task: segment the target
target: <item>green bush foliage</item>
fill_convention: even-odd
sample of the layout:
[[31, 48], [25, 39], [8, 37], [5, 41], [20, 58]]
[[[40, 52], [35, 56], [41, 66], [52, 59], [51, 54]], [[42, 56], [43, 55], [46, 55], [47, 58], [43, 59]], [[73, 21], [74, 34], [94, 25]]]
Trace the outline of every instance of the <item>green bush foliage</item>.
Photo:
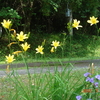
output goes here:
[[[93, 15], [98, 17], [100, 16], [99, 12], [100, 5], [100, 1], [98, 0], [90, 0], [86, 1], [82, 0], [20, 0], [18, 1], [14, 0], [6, 1], [6, 3], [5, 4], [5, 0], [2, 2], [1, 0], [0, 3], [1, 12], [0, 15], [3, 19], [5, 15], [6, 16], [10, 15], [12, 19], [12, 17], [16, 18], [16, 20], [20, 19], [22, 16], [22, 19], [20, 21], [20, 26], [22, 27], [18, 27], [24, 29], [25, 31], [36, 30], [36, 32], [38, 27], [40, 29], [38, 30], [46, 31], [48, 34], [48, 32], [57, 31], [66, 30], [65, 26], [68, 21], [65, 15], [67, 8], [72, 9], [73, 14], [73, 18], [75, 18], [79, 19], [86, 25], [83, 21]], [[13, 9], [13, 11], [10, 10]], [[12, 4], [13, 1], [13, 6]], [[85, 8], [84, 6], [85, 4]]]

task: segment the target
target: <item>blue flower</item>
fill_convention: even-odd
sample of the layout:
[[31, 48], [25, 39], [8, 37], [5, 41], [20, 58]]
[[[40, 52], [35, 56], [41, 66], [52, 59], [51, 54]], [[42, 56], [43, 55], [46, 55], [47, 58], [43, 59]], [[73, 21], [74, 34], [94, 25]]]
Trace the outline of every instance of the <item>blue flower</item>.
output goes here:
[[91, 99], [86, 99], [89, 100], [93, 100]]
[[99, 80], [100, 80], [100, 75], [96, 75], [95, 78]]
[[94, 78], [87, 77], [86, 81], [88, 82], [89, 80], [90, 83], [94, 83]]
[[92, 74], [88, 72], [83, 75], [86, 77], [87, 77]]
[[96, 87], [98, 87], [99, 83], [97, 82], [95, 82], [94, 85]]
[[76, 98], [77, 100], [81, 100], [82, 98], [82, 96], [78, 95], [80, 96], [76, 96]]

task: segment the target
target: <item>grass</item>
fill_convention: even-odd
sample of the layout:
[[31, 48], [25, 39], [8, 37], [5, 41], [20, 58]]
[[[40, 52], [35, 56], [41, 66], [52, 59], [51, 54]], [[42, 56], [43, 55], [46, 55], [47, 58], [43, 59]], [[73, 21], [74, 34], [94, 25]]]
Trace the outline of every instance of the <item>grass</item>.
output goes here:
[[[93, 57], [95, 56], [91, 57], [77, 57], [73, 58], [75, 57], [71, 58], [47, 58], [37, 59], [31, 58], [27, 59], [27, 63], [38, 62], [56, 62], [63, 61], [61, 62], [66, 61], [75, 61], [88, 60], [93, 60], [100, 59], [100, 57], [95, 57], [97, 56]], [[12, 63], [23, 63], [23, 62], [22, 58], [21, 60], [17, 60], [16, 62], [16, 60]], [[1, 61], [0, 64], [5, 64], [5, 61]]]
[[[82, 89], [83, 90], [86, 83], [84, 82], [84, 78], [83, 74], [89, 71], [89, 69], [88, 68], [74, 69], [74, 67], [70, 62], [70, 69], [68, 66], [64, 67], [62, 65], [62, 69], [60, 73], [58, 70], [58, 67], [55, 67], [53, 73], [48, 72], [50, 71], [44, 73], [44, 71], [42, 74], [42, 69], [40, 73], [36, 74], [37, 73], [31, 74], [30, 75], [31, 79], [30, 80], [29, 75], [21, 75], [13, 73], [14, 74], [10, 75], [9, 74], [4, 77], [1, 77], [0, 80], [0, 99], [3, 100], [76, 100], [76, 96], [81, 94]], [[94, 75], [95, 74], [97, 73], [100, 74], [99, 70], [100, 70], [99, 66], [98, 69], [96, 66], [95, 71]], [[100, 95], [100, 93], [97, 94]], [[85, 100], [87, 99], [82, 99]], [[86, 96], [85, 98], [87, 98]], [[94, 98], [93, 100], [95, 100]]]
[[[48, 62], [53, 61], [57, 62], [55, 61], [74, 61], [87, 60], [99, 59], [99, 57], [77, 57], [75, 58], [49, 58], [39, 59], [35, 60], [37, 59], [28, 59], [27, 62], [43, 62], [47, 61]], [[20, 62], [20, 61], [19, 60], [19, 62]]]
[[[48, 85], [48, 82], [50, 82], [49, 85], [55, 83], [50, 81], [53, 80], [54, 80], [54, 74], [47, 73], [49, 74], [45, 73], [47, 74], [37, 74], [31, 75], [33, 83], [32, 81], [33, 86], [35, 84], [38, 89], [40, 86], [41, 90], [43, 88], [42, 92], [43, 90], [44, 92], [45, 93], [48, 91], [50, 91], [48, 88], [44, 91], [46, 85], [46, 87], [48, 87], [47, 83]], [[16, 81], [16, 79], [12, 78], [13, 79], [7, 78], [3, 78], [3, 85], [5, 87], [2, 87], [6, 89], [6, 92], [7, 90], [9, 94], [9, 91], [12, 91], [12, 93], [16, 92], [15, 91], [14, 87], [15, 87], [13, 83], [11, 83], [11, 80]], [[26, 83], [28, 87], [28, 79], [27, 81], [28, 77], [28, 76], [25, 75], [23, 76], [20, 77], [20, 76], [15, 77], [20, 80], [18, 81], [21, 82], [21, 85], [24, 81], [24, 86]], [[49, 88], [51, 87], [53, 86], [49, 86]], [[8, 82], [5, 81], [9, 80], [8, 81]], [[61, 74], [60, 72], [59, 75]], [[1, 83], [2, 85], [2, 82], [0, 82]], [[8, 97], [5, 99], [6, 100]], [[57, 75], [56, 77], [58, 77]], [[13, 94], [11, 94], [13, 95], [15, 94]]]

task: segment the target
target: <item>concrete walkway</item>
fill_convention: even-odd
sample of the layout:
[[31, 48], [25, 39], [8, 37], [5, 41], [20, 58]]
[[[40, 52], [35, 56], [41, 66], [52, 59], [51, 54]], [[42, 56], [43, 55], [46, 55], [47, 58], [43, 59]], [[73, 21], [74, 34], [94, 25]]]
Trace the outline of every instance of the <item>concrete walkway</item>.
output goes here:
[[[68, 66], [68, 68], [71, 68], [71, 66], [74, 66], [73, 70], [82, 69], [82, 68], [86, 69], [90, 67], [89, 66], [93, 63], [94, 63], [94, 67], [100, 67], [100, 60], [99, 59], [95, 60], [90, 60], [76, 61], [69, 61], [71, 62], [65, 61], [61, 63], [59, 62], [49, 62], [45, 63], [41, 62], [28, 63], [29, 68], [29, 72], [32, 74], [39, 73], [47, 73], [48, 72], [53, 73], [55, 70], [56, 67], [59, 72], [60, 72], [66, 67], [64, 66]], [[12, 64], [11, 67], [12, 68], [21, 68], [19, 69], [14, 70], [15, 72], [13, 73], [16, 73], [20, 75], [27, 74], [27, 71], [25, 65], [26, 64], [20, 63], [16, 64]], [[0, 72], [0, 77], [2, 77], [6, 75], [7, 73], [6, 72], [6, 68], [7, 64], [1, 64], [0, 67], [1, 71]], [[9, 72], [12, 73], [12, 72], [13, 71]], [[2, 70], [3, 68], [3, 72]]]

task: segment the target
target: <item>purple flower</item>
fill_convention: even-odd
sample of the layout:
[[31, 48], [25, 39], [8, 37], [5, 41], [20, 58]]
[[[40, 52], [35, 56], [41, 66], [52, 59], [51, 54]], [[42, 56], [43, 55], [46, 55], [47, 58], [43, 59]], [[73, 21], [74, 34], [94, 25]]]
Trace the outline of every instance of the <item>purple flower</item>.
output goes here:
[[95, 78], [99, 80], [100, 80], [100, 75], [96, 75]]
[[82, 96], [78, 95], [80, 96], [76, 96], [76, 98], [77, 100], [81, 100], [82, 98]]
[[94, 83], [94, 78], [87, 77], [86, 81], [88, 82], [89, 80], [90, 83]]
[[87, 77], [92, 74], [88, 72], [84, 74], [84, 77]]
[[94, 85], [96, 87], [98, 87], [99, 83], [97, 82], [95, 82]]

